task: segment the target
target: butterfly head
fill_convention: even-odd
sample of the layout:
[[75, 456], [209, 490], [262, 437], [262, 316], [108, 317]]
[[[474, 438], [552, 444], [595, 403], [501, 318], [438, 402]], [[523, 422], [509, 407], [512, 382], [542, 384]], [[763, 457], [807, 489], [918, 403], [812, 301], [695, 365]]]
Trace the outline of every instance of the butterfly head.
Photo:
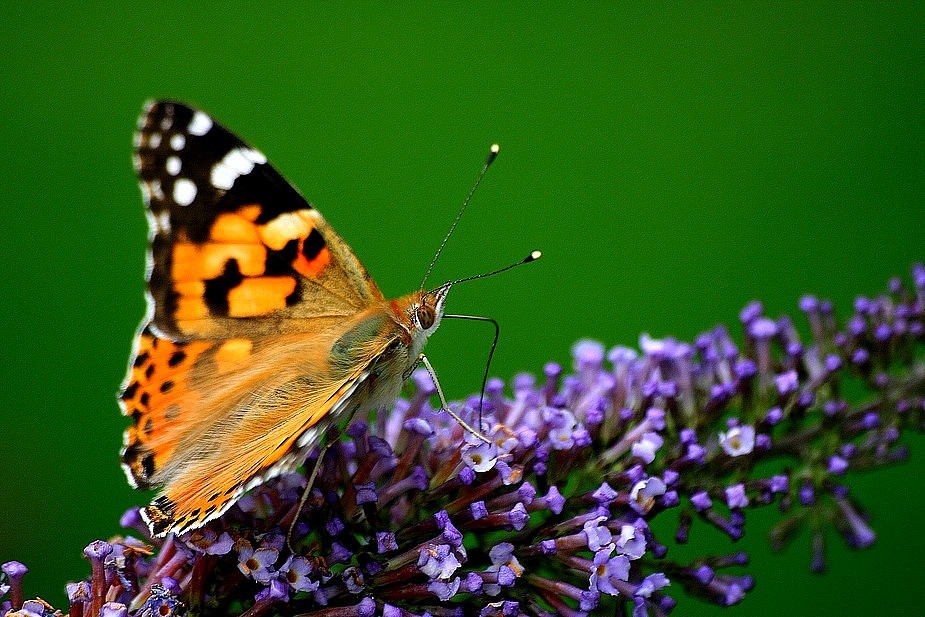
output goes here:
[[450, 287], [448, 283], [430, 291], [413, 294], [412, 300], [407, 309], [406, 314], [411, 326], [412, 345], [415, 355], [422, 349], [428, 337], [436, 331], [444, 314], [445, 301]]

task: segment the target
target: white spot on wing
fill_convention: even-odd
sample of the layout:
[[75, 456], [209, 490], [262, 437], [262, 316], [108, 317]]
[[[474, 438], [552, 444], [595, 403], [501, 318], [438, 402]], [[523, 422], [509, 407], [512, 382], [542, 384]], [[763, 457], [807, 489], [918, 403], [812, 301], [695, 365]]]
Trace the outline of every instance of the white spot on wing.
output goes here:
[[173, 190], [173, 196], [174, 200], [178, 205], [187, 206], [193, 202], [197, 193], [196, 185], [190, 180], [185, 178], [180, 178], [175, 182]]
[[177, 151], [182, 150], [185, 146], [185, 136], [179, 133], [173, 135], [170, 140], [170, 145], [173, 150]]
[[166, 161], [165, 167], [168, 173], [175, 176], [180, 172], [181, 168], [181, 160], [176, 156], [170, 156]]
[[149, 187], [151, 195], [154, 199], [163, 201], [165, 196], [163, 192], [160, 180], [156, 179], [150, 180]]
[[318, 436], [318, 432], [316, 427], [312, 427], [307, 430], [298, 438], [297, 443], [297, 447], [303, 448], [309, 445], [313, 445], [315, 443]]
[[193, 135], [200, 136], [204, 135], [213, 127], [213, 121], [204, 113], [200, 111], [195, 112], [187, 129], [188, 132]]
[[148, 137], [148, 147], [155, 149], [159, 147], [162, 139], [161, 133], [153, 132]]
[[147, 182], [139, 182], [139, 184], [145, 205], [150, 205], [151, 199], [151, 190]]
[[161, 120], [160, 127], [162, 131], [166, 131], [170, 129], [172, 125], [173, 121], [172, 115], [167, 115]]
[[137, 125], [140, 130], [146, 126], [149, 112], [156, 103], [154, 99], [145, 101], [144, 106], [143, 104], [142, 112], [137, 121]]
[[245, 149], [245, 154], [250, 160], [256, 164], [265, 164], [267, 160], [266, 156], [258, 150], [251, 148], [249, 149]]
[[227, 153], [222, 160], [215, 164], [211, 170], [210, 179], [213, 186], [219, 189], [226, 190], [230, 189], [237, 178], [251, 172], [256, 164], [262, 164], [266, 162], [266, 157], [259, 151], [248, 148], [235, 148]]
[[158, 214], [156, 218], [157, 226], [159, 232], [164, 233], [169, 233], [171, 229], [169, 212], [165, 210]]

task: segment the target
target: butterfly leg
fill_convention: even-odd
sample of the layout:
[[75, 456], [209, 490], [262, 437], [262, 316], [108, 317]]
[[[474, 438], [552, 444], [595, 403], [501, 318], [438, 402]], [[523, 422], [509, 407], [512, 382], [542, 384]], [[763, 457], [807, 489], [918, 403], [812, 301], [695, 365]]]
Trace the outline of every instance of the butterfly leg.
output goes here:
[[418, 359], [425, 367], [432, 379], [441, 404], [441, 408], [457, 421], [464, 430], [485, 443], [490, 445], [491, 441], [488, 438], [465, 422], [461, 417], [450, 409], [441, 387], [435, 371], [430, 363], [428, 358], [422, 352]]
[[292, 544], [292, 535], [300, 514], [312, 490], [314, 482], [319, 472], [323, 462], [324, 457], [330, 447], [334, 442], [332, 441], [322, 446], [299, 502], [286, 536], [286, 544], [292, 554], [296, 554]]
[[308, 478], [307, 483], [288, 529], [286, 537], [286, 544], [292, 554], [296, 554], [291, 542], [293, 533], [300, 514], [312, 490], [314, 483], [321, 468], [325, 456], [329, 448], [340, 441], [343, 430], [350, 425], [357, 411], [358, 407], [354, 406], [350, 412], [345, 423], [341, 424], [341, 428], [332, 428], [329, 432], [324, 435], [318, 457]]

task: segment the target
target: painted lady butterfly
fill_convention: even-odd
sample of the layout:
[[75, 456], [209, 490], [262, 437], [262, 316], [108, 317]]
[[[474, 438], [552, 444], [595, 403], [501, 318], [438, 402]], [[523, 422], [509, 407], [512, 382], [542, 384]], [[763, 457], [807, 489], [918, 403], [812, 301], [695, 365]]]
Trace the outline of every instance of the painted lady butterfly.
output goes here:
[[133, 357], [120, 397], [122, 409], [134, 422], [125, 434], [122, 462], [130, 483], [140, 489], [162, 486], [159, 496], [141, 511], [154, 535], [181, 534], [220, 516], [249, 489], [300, 465], [331, 424], [347, 422], [355, 414], [390, 404], [419, 360], [421, 349], [440, 323], [451, 282], [430, 291], [419, 290], [396, 300], [386, 299], [346, 243], [330, 228], [320, 213], [271, 167], [262, 153], [249, 146], [203, 112], [177, 102], [159, 101], [146, 104], [135, 139], [135, 164], [147, 209], [150, 246], [147, 271], [149, 312], [135, 339]]

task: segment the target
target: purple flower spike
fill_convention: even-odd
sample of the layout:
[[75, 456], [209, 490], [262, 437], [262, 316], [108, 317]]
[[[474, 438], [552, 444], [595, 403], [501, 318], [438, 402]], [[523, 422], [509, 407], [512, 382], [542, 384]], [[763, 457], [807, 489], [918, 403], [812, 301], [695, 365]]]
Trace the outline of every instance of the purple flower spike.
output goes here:
[[765, 420], [767, 423], [773, 426], [780, 422], [783, 418], [783, 412], [780, 407], [772, 407], [767, 413]]
[[112, 546], [106, 542], [101, 540], [97, 540], [90, 543], [84, 550], [85, 556], [92, 561], [102, 560], [112, 552]]
[[804, 483], [799, 490], [799, 499], [801, 504], [805, 506], [810, 506], [815, 504], [815, 491], [812, 485], [808, 483]]
[[625, 555], [628, 559], [633, 560], [641, 558], [645, 554], [646, 548], [646, 542], [645, 533], [641, 530], [632, 525], [622, 525], [620, 529], [620, 535], [615, 540], [615, 544], [619, 553]]
[[763, 304], [759, 301], [753, 301], [748, 304], [740, 311], [739, 318], [743, 324], [748, 324], [761, 317], [764, 311]]
[[376, 532], [377, 548], [377, 552], [381, 554], [399, 549], [394, 532]]
[[711, 500], [705, 491], [700, 491], [691, 495], [690, 499], [692, 503], [698, 511], [706, 510], [712, 506], [712, 502]]
[[[808, 295], [799, 302], [811, 336], [790, 316], [767, 315], [757, 300], [741, 310], [737, 333], [717, 325], [691, 342], [641, 335], [638, 350], [580, 340], [573, 348], [574, 371], [549, 362], [538, 376], [522, 372], [509, 381], [489, 380], [481, 409], [479, 392], [449, 404], [486, 439], [480, 439], [430, 403], [435, 385], [426, 370], [413, 373], [414, 396], [374, 410], [341, 428], [345, 438], [331, 441], [309, 494], [304, 489], [319, 452], [282, 461], [305, 470], [265, 478], [220, 517], [180, 537], [152, 538], [135, 508], [121, 518], [147, 542], [128, 537], [90, 544], [91, 580], [67, 586], [71, 617], [166, 617], [186, 611], [243, 609], [244, 617], [270, 617], [278, 612], [338, 617], [431, 617], [618, 614], [638, 617], [670, 613], [677, 584], [690, 588], [695, 596], [720, 605], [739, 603], [755, 582], [748, 574], [728, 574], [724, 569], [748, 567], [745, 553], [720, 556], [699, 555], [702, 528], [710, 526], [736, 541], [758, 524], [745, 510], [775, 503], [781, 518], [770, 534], [775, 547], [807, 538], [799, 529], [813, 520], [811, 569], [824, 570], [827, 524], [852, 547], [867, 547], [877, 538], [861, 505], [853, 501], [852, 473], [903, 460], [909, 450], [902, 437], [923, 423], [922, 376], [925, 372], [925, 267], [915, 266], [913, 287], [891, 280], [888, 294], [857, 299], [852, 316], [840, 320], [831, 303]], [[15, 608], [11, 617], [52, 617], [54, 609], [38, 601], [22, 601], [22, 564], [9, 562], [0, 576], [1, 614]], [[672, 541], [687, 544], [681, 562]], [[219, 492], [202, 498], [224, 501]]]
[[364, 597], [357, 605], [357, 617], [372, 617], [375, 615], [376, 607], [375, 601], [369, 597]]
[[354, 485], [356, 492], [356, 501], [357, 505], [360, 505], [372, 503], [376, 503], [378, 498], [377, 497], [375, 483], [370, 482], [368, 483]]
[[589, 521], [584, 524], [584, 530], [587, 540], [587, 547], [593, 551], [597, 551], [611, 543], [612, 535], [609, 529], [605, 526], [600, 525], [608, 519], [603, 516], [601, 516]]
[[[67, 595], [70, 603], [72, 606], [79, 603], [85, 604], [90, 602], [92, 598], [90, 585], [85, 581], [81, 581], [76, 583], [69, 583], [65, 586]], [[6, 592], [0, 588], [0, 591]]]
[[715, 571], [710, 567], [705, 564], [696, 569], [694, 573], [694, 577], [700, 584], [705, 585], [709, 584], [715, 576]]
[[145, 617], [149, 616], [170, 617], [176, 617], [184, 608], [184, 604], [161, 585], [155, 584], [150, 588], [150, 596], [146, 601], [138, 613], [139, 616]]
[[748, 333], [754, 338], [760, 340], [766, 340], [771, 338], [778, 333], [778, 326], [775, 321], [767, 318], [756, 318], [748, 324]]
[[855, 548], [866, 548], [872, 545], [876, 539], [876, 535], [859, 513], [855, 509], [848, 499], [842, 498], [836, 498], [835, 502], [841, 511], [845, 525], [840, 526], [840, 530], [846, 538], [851, 546]]
[[383, 604], [382, 617], [403, 617], [403, 611], [397, 607], [386, 603], [387, 604]]
[[789, 489], [789, 477], [785, 475], [776, 475], [771, 478], [770, 488], [772, 492], [777, 493], [786, 493]]
[[611, 557], [612, 548], [596, 551], [591, 567], [590, 588], [612, 596], [617, 596], [621, 595], [620, 587], [626, 589], [621, 583], [628, 580], [630, 567], [630, 563], [626, 556], [620, 555]]
[[655, 592], [670, 585], [670, 580], [662, 573], [657, 572], [646, 577], [639, 586], [636, 591], [636, 595], [641, 597], [648, 598]]

